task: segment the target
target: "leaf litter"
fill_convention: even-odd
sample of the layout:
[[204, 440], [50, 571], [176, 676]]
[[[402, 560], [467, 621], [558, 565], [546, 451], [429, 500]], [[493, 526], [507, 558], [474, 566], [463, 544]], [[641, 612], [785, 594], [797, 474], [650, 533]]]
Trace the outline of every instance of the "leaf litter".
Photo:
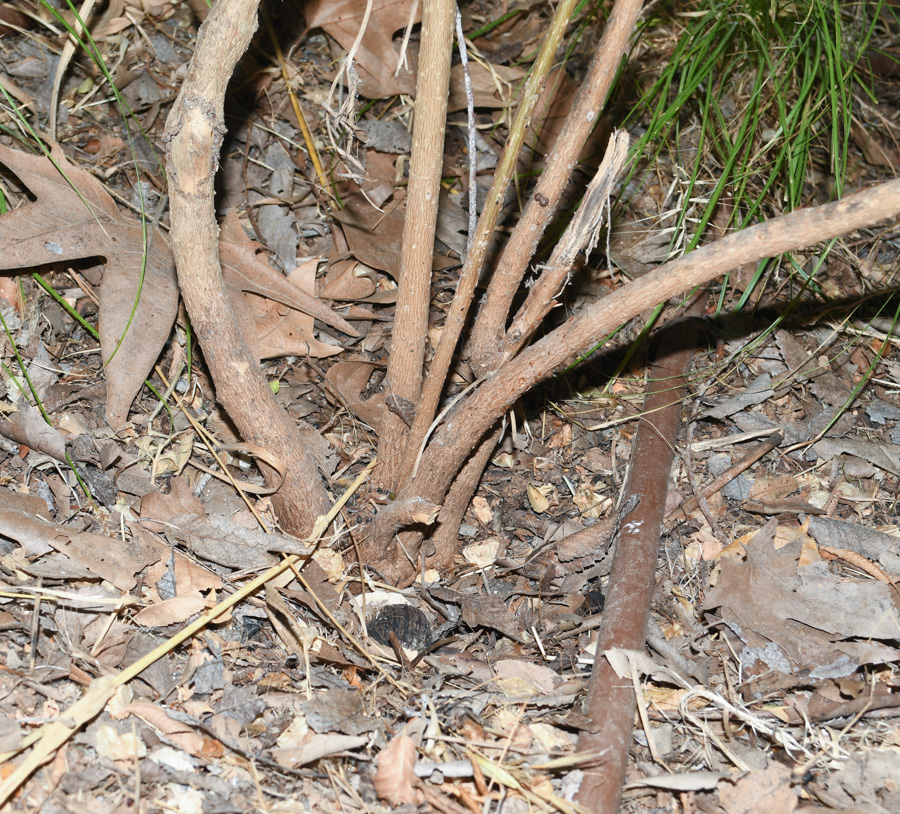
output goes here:
[[[64, 807], [88, 795], [99, 811], [125, 803], [117, 777], [140, 778], [142, 799], [179, 811], [281, 803], [285, 794], [321, 811], [412, 804], [475, 809], [503, 795], [506, 809], [576, 810], [567, 801], [582, 760], [572, 755], [599, 612], [615, 534], [613, 503], [624, 473], [640, 372], [624, 372], [604, 394], [585, 380], [524, 411], [489, 469], [460, 529], [466, 552], [450, 574], [429, 573], [386, 607], [378, 605], [378, 574], [359, 575], [352, 540], [386, 496], [372, 490], [350, 496], [354, 512], [335, 539], [312, 545], [272, 532], [268, 497], [238, 491], [257, 478], [253, 456], [238, 450], [211, 458], [211, 439], [194, 435], [188, 413], [231, 441], [185, 324], [164, 228], [145, 227], [111, 196], [133, 201], [137, 179], [122, 161], [123, 131], [102, 107], [79, 106], [70, 86], [61, 141], [47, 157], [0, 145], [8, 182], [19, 205], [0, 217], [0, 267], [21, 274], [43, 271], [63, 302], [98, 322], [99, 342], [23, 276], [24, 312], [2, 311], [53, 427], [13, 384], [13, 352], [7, 343], [0, 499], [4, 713], [0, 741], [12, 767], [45, 721], [59, 719], [93, 680], [80, 735], [10, 805]], [[751, 327], [735, 338], [723, 331], [697, 379], [698, 407], [691, 457], [673, 475], [669, 514], [690, 494], [690, 479], [709, 481], [761, 434], [783, 428], [781, 447], [673, 525], [665, 543], [650, 639], [654, 658], [628, 656], [646, 717], [635, 735], [624, 806], [728, 811], [838, 809], [863, 801], [874, 811], [895, 811], [899, 769], [896, 707], [898, 528], [889, 508], [896, 501], [900, 434], [898, 339], [888, 330], [821, 321], [804, 330]], [[397, 287], [407, 142], [381, 134], [360, 151], [368, 179], [340, 181], [343, 209], [326, 217], [274, 83], [261, 104], [264, 127], [223, 154], [224, 175], [249, 180], [221, 221], [222, 266], [249, 345], [296, 412], [315, 417], [323, 463], [339, 495], [371, 454], [385, 397], [381, 384]], [[153, 139], [170, 95], [161, 77], [173, 78], [196, 31], [193, 19], [173, 4], [114, 3], [93, 32], [129, 64], [147, 59], [155, 89], [136, 112]], [[394, 74], [411, 4], [378, 1], [357, 59], [361, 95], [375, 101], [363, 130], [389, 116], [394, 129], [408, 127], [418, 34], [408, 45], [409, 66]], [[501, 116], [524, 72], [508, 43], [537, 37], [541, 4], [523, 3], [495, 35], [478, 38], [493, 49], [473, 70], [474, 97], [486, 130], [504, 127]], [[328, 88], [331, 61], [353, 43], [365, 3], [305, 3], [303, 96], [307, 103]], [[127, 668], [285, 553], [303, 559], [112, 693], [98, 679]], [[615, 233], [610, 248], [620, 265], [637, 274], [659, 262], [665, 218]], [[462, 249], [458, 214], [448, 199], [435, 260], [434, 331], [439, 325]], [[43, 68], [9, 62], [17, 93], [46, 108]], [[592, 297], [612, 285], [599, 269], [584, 267], [582, 290]], [[890, 273], [897, 254], [871, 252], [866, 274]], [[839, 413], [873, 362], [875, 384]], [[148, 379], [169, 396], [168, 409], [157, 410], [143, 384]], [[883, 153], [854, 134], [869, 165], [884, 165]], [[450, 108], [461, 98], [462, 77], [456, 66]], [[664, 209], [660, 188], [641, 190]], [[91, 499], [77, 483], [90, 471]], [[61, 42], [48, 26], [37, 36]]]

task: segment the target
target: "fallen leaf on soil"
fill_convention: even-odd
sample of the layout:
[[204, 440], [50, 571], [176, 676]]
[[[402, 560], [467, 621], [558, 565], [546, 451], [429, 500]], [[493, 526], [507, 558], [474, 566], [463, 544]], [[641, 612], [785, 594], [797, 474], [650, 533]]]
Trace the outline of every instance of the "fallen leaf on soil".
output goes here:
[[[374, 0], [369, 20], [354, 61], [360, 80], [358, 91], [365, 98], [380, 99], [399, 94], [414, 94], [416, 81], [413, 66], [404, 67], [394, 76], [400, 53], [393, 43], [394, 33], [405, 28], [408, 23], [412, 4], [411, 0]], [[344, 55], [350, 50], [362, 25], [366, 3], [355, 0], [308, 0], [302, 7], [302, 13], [307, 25], [307, 31], [319, 27], [337, 42]], [[419, 6], [414, 22], [421, 20], [421, 6]]]
[[0, 216], [0, 269], [29, 269], [53, 262], [103, 256], [107, 264], [100, 288], [100, 342], [107, 382], [106, 420], [115, 428], [124, 425], [130, 405], [152, 368], [170, 332], [177, 311], [178, 295], [174, 261], [165, 239], [158, 232], [147, 236], [149, 246], [144, 267], [144, 239], [141, 224], [119, 211], [113, 199], [89, 173], [69, 163], [58, 145], [51, 145], [52, 160], [0, 146], [0, 161], [12, 170], [37, 199]]
[[279, 534], [268, 534], [256, 529], [251, 529], [235, 524], [230, 517], [186, 515], [172, 517], [166, 528], [167, 537], [184, 545], [198, 557], [229, 568], [270, 567], [277, 559], [272, 552], [279, 552], [309, 555], [310, 547], [296, 540]]
[[358, 332], [345, 320], [325, 305], [314, 298], [311, 294], [283, 275], [266, 260], [262, 245], [248, 237], [235, 213], [231, 210], [225, 214], [221, 225], [220, 242], [220, 260], [226, 281], [230, 288], [263, 297], [314, 317], [352, 336], [358, 336]]
[[157, 546], [147, 545], [145, 541], [123, 540], [75, 530], [40, 519], [35, 514], [46, 512], [46, 504], [40, 499], [41, 507], [36, 510], [35, 498], [2, 489], [0, 493], [0, 534], [19, 543], [32, 556], [41, 556], [54, 549], [95, 575], [109, 581], [122, 591], [130, 591], [136, 583], [136, 575], [149, 565], [170, 554], [168, 547], [161, 544]]
[[775, 550], [773, 543], [776, 524], [771, 520], [746, 546], [746, 559], [729, 558], [722, 561], [720, 575], [704, 606], [706, 610], [718, 608], [721, 616], [748, 648], [742, 657], [748, 665], [758, 660], [771, 669], [791, 676], [808, 669], [814, 677], [840, 677], [852, 673], [858, 664], [873, 660], [886, 663], [896, 661], [896, 651], [875, 642], [845, 641], [849, 639], [877, 639], [892, 640], [896, 638], [896, 610], [889, 585], [871, 580], [859, 581], [843, 580], [831, 573], [825, 562], [797, 567], [802, 545], [799, 541]]
[[62, 433], [47, 423], [37, 408], [33, 407], [26, 401], [22, 401], [15, 412], [11, 413], [0, 421], [0, 434], [19, 443], [50, 456], [58, 461], [65, 461], [66, 443]]
[[492, 564], [496, 561], [500, 548], [500, 540], [495, 537], [467, 545], [462, 552], [463, 557], [469, 562], [479, 568], [484, 568]]
[[900, 445], [864, 439], [848, 439], [824, 438], [813, 445], [813, 450], [822, 458], [827, 461], [838, 455], [849, 455], [867, 461], [876, 467], [896, 476], [900, 476]]
[[[386, 214], [373, 207], [361, 194], [353, 194], [345, 199], [343, 209], [334, 215], [347, 246], [347, 252], [367, 267], [382, 271], [397, 279], [400, 266], [400, 249], [404, 216], [402, 211], [394, 210]], [[337, 254], [340, 259], [346, 259], [347, 253]], [[336, 251], [340, 244], [336, 243]]]
[[[293, 355], [323, 358], [340, 353], [344, 350], [341, 346], [323, 343], [313, 336], [314, 323], [313, 318], [307, 314], [287, 307], [272, 300], [245, 293], [248, 309], [254, 318], [258, 334], [257, 357], [261, 359]], [[314, 290], [317, 260], [312, 258], [298, 267], [285, 279], [309, 295]]]
[[136, 759], [145, 757], [147, 753], [147, 748], [144, 742], [133, 732], [126, 732], [120, 733], [110, 724], [102, 724], [96, 729], [93, 746], [99, 754], [107, 760], [122, 761], [132, 765]]
[[380, 428], [385, 396], [382, 392], [363, 399], [361, 395], [367, 388], [372, 372], [379, 366], [369, 362], [351, 360], [337, 363], [327, 371], [325, 379], [339, 396], [342, 403], [358, 418], [374, 429], [377, 433]]
[[378, 797], [393, 806], [409, 804], [417, 805], [423, 802], [424, 798], [421, 791], [413, 787], [417, 780], [414, 769], [416, 761], [417, 749], [416, 742], [406, 734], [395, 735], [378, 756], [378, 765], [373, 782]]
[[154, 704], [142, 702], [135, 702], [121, 709], [121, 717], [132, 714], [159, 730], [165, 737], [187, 753], [196, 756], [202, 756], [206, 754], [205, 738], [188, 725], [170, 718], [165, 710]]
[[472, 628], [483, 627], [497, 631], [516, 641], [521, 641], [522, 625], [503, 600], [498, 597], [492, 596], [461, 595], [460, 600], [463, 621]]
[[[488, 66], [477, 62], [470, 62], [469, 66], [473, 96], [474, 108], [504, 108], [509, 105], [518, 83], [526, 76], [526, 72], [520, 68], [494, 64]], [[466, 109], [466, 101], [463, 65], [457, 64], [451, 69], [450, 92], [447, 111], [452, 112]]]
[[853, 120], [851, 124], [851, 137], [855, 144], [862, 150], [865, 160], [870, 164], [874, 166], [886, 167], [895, 173], [900, 169], [900, 153], [886, 145], [872, 130]]
[[720, 807], [729, 814], [791, 814], [798, 805], [798, 793], [792, 788], [792, 774], [789, 768], [773, 760], [764, 770], [750, 772], [736, 781], [722, 780], [718, 785]]
[[369, 736], [354, 736], [335, 734], [314, 734], [309, 736], [303, 745], [296, 747], [273, 748], [268, 752], [271, 756], [280, 766], [290, 769], [296, 768], [316, 761], [327, 756], [359, 748], [366, 745], [369, 741]]
[[158, 602], [143, 609], [133, 617], [133, 622], [139, 626], [154, 627], [163, 627], [173, 624], [182, 623], [194, 615], [201, 612], [206, 606], [206, 600], [201, 596], [188, 596], [178, 596]]
[[561, 681], [560, 676], [547, 666], [520, 660], [504, 659], [496, 662], [493, 666], [497, 682], [515, 679], [528, 683], [538, 692], [544, 694], [552, 692]]
[[[51, 263], [103, 256], [107, 262], [99, 290], [100, 305], [99, 332], [107, 386], [106, 420], [112, 428], [123, 426], [132, 403], [150, 372], [170, 334], [176, 315], [179, 295], [173, 258], [166, 236], [158, 231], [147, 235], [146, 264], [143, 227], [136, 219], [118, 209], [112, 198], [91, 174], [69, 163], [58, 145], [51, 145], [51, 158], [33, 155], [0, 145], [0, 161], [14, 172], [37, 199], [0, 216], [0, 269], [32, 269]], [[286, 279], [257, 254], [259, 245], [248, 239], [236, 219], [225, 219], [220, 244], [220, 257], [226, 279], [234, 290], [250, 292], [306, 313], [354, 337], [358, 334], [348, 322]]]

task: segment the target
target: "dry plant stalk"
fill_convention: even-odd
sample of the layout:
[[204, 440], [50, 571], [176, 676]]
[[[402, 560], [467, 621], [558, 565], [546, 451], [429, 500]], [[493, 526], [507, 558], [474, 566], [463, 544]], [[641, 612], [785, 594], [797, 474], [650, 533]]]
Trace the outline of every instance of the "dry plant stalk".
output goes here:
[[[474, 234], [470, 236], [470, 245], [425, 383], [409, 435], [398, 482], [401, 487], [408, 481], [435, 414], [451, 363], [468, 315], [479, 276], [498, 221], [506, 191], [514, 175], [522, 146], [543, 88], [578, 0], [562, 0], [556, 9], [540, 51], [524, 84], [521, 100], [502, 155], [499, 161]], [[475, 475], [476, 481], [480, 474], [479, 469]]]
[[285, 531], [301, 536], [309, 535], [318, 516], [327, 511], [328, 497], [314, 460], [297, 427], [274, 396], [245, 343], [226, 295], [218, 255], [218, 229], [214, 208], [214, 179], [224, 131], [223, 118], [224, 94], [232, 72], [255, 30], [258, 0], [218, 0], [200, 30], [196, 48], [188, 72], [166, 124], [172, 250], [176, 258], [179, 286], [216, 387], [218, 397], [245, 440], [264, 448], [282, 461], [285, 468], [284, 481], [272, 467], [260, 466], [268, 484], [281, 486], [273, 496], [274, 508]]
[[[486, 300], [475, 319], [473, 364], [480, 375], [490, 375], [530, 340], [568, 274], [575, 257], [587, 241], [576, 223], [536, 283], [535, 290], [517, 317], [509, 333], [503, 335], [510, 305], [585, 143], [598, 118], [642, 6], [640, 0], [616, 0], [586, 79], [577, 95], [552, 155], [495, 271]], [[524, 93], [523, 102], [509, 136], [509, 142], [495, 176], [469, 257], [466, 261], [422, 397], [404, 457], [400, 493], [406, 489], [435, 410], [465, 320], [502, 198], [510, 179], [537, 96], [549, 70], [572, 9], [560, 3]], [[456, 532], [502, 430], [497, 429], [483, 438], [449, 488], [438, 526], [431, 539], [437, 549], [448, 553], [455, 548]], [[612, 141], [578, 218], [593, 221], [589, 230], [598, 228], [603, 203], [628, 152], [624, 137]], [[576, 232], [580, 244], [568, 239]]]
[[473, 330], [475, 354], [473, 361], [479, 375], [497, 370], [503, 360], [502, 354], [505, 344], [505, 324], [514, 298], [521, 284], [529, 262], [534, 255], [544, 231], [555, 211], [562, 193], [570, 178], [589, 135], [595, 126], [643, 5], [641, 0], [617, 0], [612, 9], [597, 51], [592, 60], [586, 78], [579, 89], [555, 146], [508, 243], [502, 255], [489, 285], [486, 299], [477, 316]]
[[[413, 404], [418, 402], [421, 391], [431, 293], [431, 276], [444, 147], [455, 12], [455, 0], [430, 0], [423, 5], [422, 35], [408, 189], [401, 248], [398, 300], [396, 305], [387, 375], [389, 397]], [[378, 455], [380, 463], [375, 482], [394, 489], [409, 428], [387, 404], [393, 403], [388, 399], [383, 413]]]

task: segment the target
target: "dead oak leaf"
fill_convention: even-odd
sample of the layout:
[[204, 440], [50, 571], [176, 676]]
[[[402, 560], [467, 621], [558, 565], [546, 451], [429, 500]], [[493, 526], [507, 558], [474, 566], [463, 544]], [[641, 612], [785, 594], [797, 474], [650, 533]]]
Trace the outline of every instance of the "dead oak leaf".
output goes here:
[[362, 360], [351, 360], [337, 363], [326, 372], [325, 380], [332, 392], [326, 392], [326, 396], [333, 401], [333, 395], [337, 395], [342, 403], [358, 418], [373, 428], [376, 432], [380, 431], [382, 414], [385, 401], [385, 393], [377, 393], [363, 399], [362, 394], [368, 387], [370, 377], [378, 365]]
[[[106, 261], [99, 291], [100, 305], [99, 334], [107, 386], [106, 420], [113, 427], [123, 426], [133, 401], [143, 385], [170, 334], [177, 311], [179, 293], [174, 258], [164, 233], [146, 234], [141, 223], [119, 209], [100, 183], [85, 171], [69, 163], [58, 145], [51, 146], [50, 157], [34, 155], [0, 145], [0, 162], [8, 167], [34, 195], [36, 199], [0, 216], [0, 269], [30, 269], [52, 263], [100, 257]], [[281, 275], [259, 255], [260, 245], [247, 238], [238, 222], [226, 219], [219, 247], [223, 271], [233, 292], [248, 292], [270, 299], [322, 321], [350, 335], [358, 335], [354, 328], [336, 313]], [[252, 344], [256, 339], [257, 327], [240, 307], [237, 316]], [[284, 345], [289, 353], [304, 352], [309, 344], [303, 340]]]
[[774, 544], [776, 521], [770, 521], [746, 546], [746, 561], [736, 557], [724, 559], [717, 582], [703, 606], [706, 610], [717, 608], [720, 615], [757, 655], [775, 646], [783, 652], [780, 671], [789, 674], [804, 670], [839, 668], [842, 662], [851, 670], [853, 662], [864, 663], [872, 657], [889, 660], [893, 657], [875, 642], [864, 646], [852, 639], [896, 639], [896, 615], [890, 585], [870, 580], [860, 581], [841, 580], [822, 562], [797, 567], [801, 543], [796, 541], [776, 550]]
[[[408, 25], [412, 0], [374, 0], [367, 26], [353, 61], [360, 79], [358, 92], [366, 98], [379, 99], [400, 94], [414, 94], [416, 81], [415, 66], [411, 64], [403, 66], [395, 73], [400, 55], [393, 42], [394, 34]], [[308, 30], [320, 28], [328, 34], [346, 54], [351, 49], [361, 27], [367, 3], [360, 0], [307, 0], [301, 8]], [[413, 22], [417, 22], [422, 18], [420, 5]]]
[[58, 145], [51, 145], [51, 156], [38, 156], [0, 146], [0, 161], [14, 172], [37, 199], [0, 216], [0, 269], [29, 269], [49, 263], [100, 256], [106, 258], [106, 269], [99, 290], [100, 304], [99, 333], [107, 387], [106, 419], [112, 427], [124, 425], [130, 406], [150, 371], [171, 331], [177, 310], [178, 296], [174, 259], [167, 243], [160, 234], [148, 235], [146, 253], [144, 230], [139, 221], [119, 211], [113, 199], [89, 173], [70, 164]]

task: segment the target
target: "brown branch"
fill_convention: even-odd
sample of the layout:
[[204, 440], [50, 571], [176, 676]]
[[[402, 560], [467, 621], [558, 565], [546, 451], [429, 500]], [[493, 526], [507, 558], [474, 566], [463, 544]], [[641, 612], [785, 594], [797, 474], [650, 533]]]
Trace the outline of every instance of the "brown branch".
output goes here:
[[617, 0], [612, 9], [596, 54], [592, 60], [586, 77], [577, 94], [554, 148], [526, 207], [503, 253], [488, 289], [486, 300], [480, 309], [473, 330], [476, 372], [480, 375], [499, 368], [507, 319], [513, 299], [521, 284], [525, 271], [552, 216], [586, 141], [597, 121], [642, 7], [641, 0]]
[[[643, 416], [639, 422], [634, 441], [625, 499], [636, 497], [640, 500], [618, 532], [608, 590], [585, 707], [591, 727], [578, 737], [577, 752], [602, 751], [603, 756], [594, 767], [587, 769], [576, 798], [592, 812], [614, 814], [617, 810], [630, 748], [635, 706], [634, 688], [631, 680], [617, 675], [603, 653], [612, 648], [643, 651], [654, 585], [660, 535], [674, 450], [697, 334], [696, 324], [685, 321], [667, 331], [658, 344], [662, 356], [651, 366]], [[705, 286], [686, 311], [685, 319], [703, 314], [706, 297]]]
[[410, 430], [399, 481], [402, 486], [408, 480], [429, 427], [433, 421], [454, 353], [466, 321], [478, 278], [498, 221], [506, 191], [514, 174], [520, 151], [546, 79], [576, 4], [578, 0], [562, 0], [556, 10], [540, 52], [525, 82], [522, 98], [503, 153], [497, 167], [460, 276], [422, 392], [413, 424]]
[[597, 344], [617, 326], [670, 297], [698, 286], [743, 264], [807, 247], [900, 214], [900, 180], [891, 180], [826, 205], [799, 210], [735, 233], [664, 265], [603, 298], [522, 352], [481, 385], [438, 432], [424, 453], [417, 475], [405, 492], [440, 503], [456, 473], [489, 428], [524, 393], [572, 359], [574, 355]]
[[593, 248], [604, 211], [609, 211], [611, 195], [619, 173], [627, 158], [629, 139], [626, 131], [616, 131], [610, 138], [600, 167], [589, 185], [579, 208], [562, 237], [554, 248], [551, 256], [511, 324], [497, 358], [499, 364], [515, 355], [533, 337], [544, 318], [558, 303], [556, 299], [564, 288], [579, 253], [587, 247]]
[[738, 461], [733, 464], [723, 473], [700, 491], [698, 495], [690, 497], [666, 515], [669, 520], [683, 521], [699, 508], [699, 500], [707, 500], [718, 492], [732, 480], [746, 470], [766, 454], [779, 446], [784, 439], [784, 431], [778, 430], [770, 435], [766, 440], [748, 452]]
[[[423, 7], [422, 33], [410, 167], [410, 174], [402, 240], [399, 276], [400, 281], [392, 333], [387, 382], [389, 394], [414, 404], [420, 400], [431, 289], [431, 272], [439, 198], [455, 13], [455, 0], [429, 0]], [[378, 453], [379, 468], [376, 472], [376, 482], [395, 490], [408, 434], [408, 427], [387, 405], [383, 411]]]
[[[214, 208], [214, 178], [224, 132], [223, 109], [225, 90], [236, 63], [245, 50], [256, 27], [257, 0], [217, 0], [201, 29], [187, 76], [167, 120], [166, 135], [171, 221], [171, 239], [182, 295], [214, 381], [218, 398], [245, 439], [263, 448], [282, 461], [286, 471], [282, 487], [273, 495], [273, 505], [285, 530], [303, 537], [311, 531], [316, 517], [327, 510], [328, 501], [324, 486], [308, 447], [302, 444], [296, 425], [278, 403], [241, 335], [225, 292], [218, 255], [218, 230]], [[273, 485], [280, 481], [279, 472], [263, 466], [266, 481]]]

